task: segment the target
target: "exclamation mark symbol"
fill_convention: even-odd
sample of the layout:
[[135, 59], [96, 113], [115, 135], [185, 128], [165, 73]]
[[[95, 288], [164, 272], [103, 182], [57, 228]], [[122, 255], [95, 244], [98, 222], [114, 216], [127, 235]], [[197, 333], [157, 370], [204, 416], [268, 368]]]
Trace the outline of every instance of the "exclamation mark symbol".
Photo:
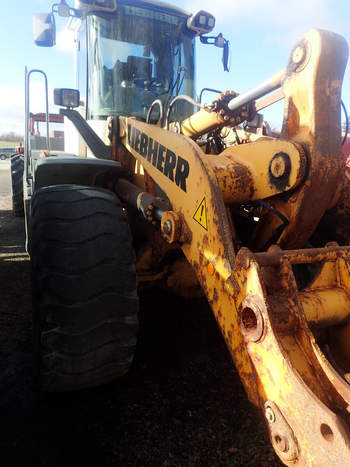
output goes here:
[[204, 203], [201, 208], [200, 221], [201, 223], [202, 221], [202, 217], [204, 209]]

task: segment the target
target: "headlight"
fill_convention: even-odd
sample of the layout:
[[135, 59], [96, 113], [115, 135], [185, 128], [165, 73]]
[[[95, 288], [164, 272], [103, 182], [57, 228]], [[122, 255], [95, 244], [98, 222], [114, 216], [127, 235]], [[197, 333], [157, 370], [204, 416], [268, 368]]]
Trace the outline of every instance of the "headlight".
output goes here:
[[54, 89], [54, 101], [55, 105], [61, 106], [63, 107], [74, 108], [79, 107], [80, 103], [80, 94], [78, 90], [72, 89], [61, 88], [57, 89]]
[[206, 11], [201, 10], [188, 18], [187, 23], [187, 28], [192, 31], [194, 31], [197, 35], [208, 34], [214, 29], [215, 25], [215, 17]]

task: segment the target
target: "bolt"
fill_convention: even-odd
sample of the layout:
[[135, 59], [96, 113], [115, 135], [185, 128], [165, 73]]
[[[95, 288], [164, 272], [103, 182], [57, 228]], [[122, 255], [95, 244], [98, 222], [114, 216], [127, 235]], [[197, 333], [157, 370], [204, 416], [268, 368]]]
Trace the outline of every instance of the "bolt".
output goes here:
[[274, 423], [276, 419], [274, 412], [270, 406], [267, 406], [265, 410], [265, 416], [268, 422], [270, 423]]
[[286, 168], [285, 166], [285, 162], [282, 156], [276, 156], [271, 162], [270, 170], [272, 175], [276, 178], [281, 178], [285, 173]]
[[305, 48], [302, 46], [297, 46], [294, 50], [292, 56], [293, 63], [299, 66], [304, 59], [305, 55]]
[[163, 231], [164, 233], [169, 235], [172, 231], [172, 225], [170, 221], [168, 219], [163, 225]]

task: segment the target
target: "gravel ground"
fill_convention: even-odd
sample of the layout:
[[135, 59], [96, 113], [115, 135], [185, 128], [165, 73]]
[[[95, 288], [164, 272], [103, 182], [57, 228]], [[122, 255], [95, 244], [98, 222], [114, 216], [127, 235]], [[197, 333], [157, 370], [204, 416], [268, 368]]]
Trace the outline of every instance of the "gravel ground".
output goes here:
[[32, 382], [30, 282], [28, 259], [24, 251], [23, 220], [14, 218], [11, 213], [11, 199], [5, 188], [9, 183], [8, 162], [0, 165], [0, 296], [0, 419], [2, 423], [0, 442], [0, 467], [15, 466], [25, 467], [88, 466], [101, 467], [116, 466], [281, 466], [270, 447], [263, 419], [248, 401], [207, 303], [198, 300], [182, 301], [163, 293], [141, 296], [141, 326], [137, 353], [131, 372], [118, 382], [95, 389], [73, 394], [44, 396], [34, 390]]

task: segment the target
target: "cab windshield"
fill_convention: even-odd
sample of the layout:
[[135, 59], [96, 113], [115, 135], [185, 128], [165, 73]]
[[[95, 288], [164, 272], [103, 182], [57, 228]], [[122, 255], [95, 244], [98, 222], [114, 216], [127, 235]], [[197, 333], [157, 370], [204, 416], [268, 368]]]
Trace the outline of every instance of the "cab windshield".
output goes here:
[[[195, 92], [194, 81], [194, 39], [185, 33], [183, 25], [185, 17], [159, 11], [131, 6], [121, 5], [116, 15], [88, 16], [88, 77], [89, 81], [88, 110], [88, 119], [98, 119], [116, 115], [134, 116], [144, 120], [150, 106], [155, 99], [161, 99], [166, 106], [172, 98], [180, 94], [186, 94], [193, 97]], [[180, 103], [175, 110], [175, 118], [183, 118], [192, 111], [191, 106]]]

